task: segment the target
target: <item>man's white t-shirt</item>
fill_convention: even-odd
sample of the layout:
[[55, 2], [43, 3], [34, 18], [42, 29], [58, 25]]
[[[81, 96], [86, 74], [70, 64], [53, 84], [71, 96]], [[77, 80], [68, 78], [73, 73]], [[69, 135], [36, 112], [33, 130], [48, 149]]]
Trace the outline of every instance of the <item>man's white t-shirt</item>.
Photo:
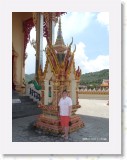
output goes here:
[[69, 107], [72, 106], [72, 101], [70, 97], [66, 97], [65, 99], [63, 98], [61, 98], [58, 105], [60, 106], [60, 115], [63, 116], [69, 116]]

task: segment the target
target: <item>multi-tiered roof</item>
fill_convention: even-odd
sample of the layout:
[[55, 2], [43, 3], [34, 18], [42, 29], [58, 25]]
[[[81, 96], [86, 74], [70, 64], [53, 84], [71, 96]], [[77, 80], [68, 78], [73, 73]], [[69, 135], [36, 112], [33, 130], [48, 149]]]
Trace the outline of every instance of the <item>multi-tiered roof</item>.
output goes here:
[[71, 67], [74, 67], [75, 79], [79, 79], [81, 74], [81, 71], [79, 67], [77, 68], [79, 69], [75, 70], [74, 59], [74, 53], [76, 50], [76, 46], [73, 52], [71, 52], [71, 47], [73, 42], [73, 38], [72, 41], [69, 46], [66, 46], [64, 42], [63, 36], [62, 35], [61, 22], [61, 18], [59, 18], [59, 22], [57, 36], [55, 44], [53, 46], [50, 42], [48, 45], [46, 49], [47, 60], [46, 65], [44, 72], [45, 75], [47, 71], [48, 62], [49, 63], [54, 74], [60, 75], [61, 73], [61, 67], [63, 72], [63, 74], [66, 78], [68, 74], [70, 74]]

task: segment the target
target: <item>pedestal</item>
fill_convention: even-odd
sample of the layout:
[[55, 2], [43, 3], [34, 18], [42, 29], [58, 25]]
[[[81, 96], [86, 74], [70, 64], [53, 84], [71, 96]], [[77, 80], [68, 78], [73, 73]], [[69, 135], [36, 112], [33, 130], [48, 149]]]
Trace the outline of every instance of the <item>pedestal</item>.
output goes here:
[[[39, 115], [38, 119], [35, 125], [36, 125], [36, 127], [43, 130], [43, 131], [50, 132], [58, 134], [63, 132], [62, 129], [60, 122], [60, 117], [58, 115], [58, 107], [56, 106], [47, 106], [43, 105], [45, 106], [41, 106], [43, 114]], [[84, 127], [84, 123], [80, 118], [79, 116], [75, 114], [75, 113], [80, 106], [78, 105], [73, 105], [72, 108], [72, 112], [71, 121], [72, 125], [69, 128], [69, 133], [73, 132], [83, 127]]]

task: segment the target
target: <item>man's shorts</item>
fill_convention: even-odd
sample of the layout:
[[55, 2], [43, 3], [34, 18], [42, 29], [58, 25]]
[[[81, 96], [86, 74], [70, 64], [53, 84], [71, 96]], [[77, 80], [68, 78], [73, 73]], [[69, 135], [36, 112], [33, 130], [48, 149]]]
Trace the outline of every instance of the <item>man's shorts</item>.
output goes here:
[[66, 127], [70, 126], [69, 125], [70, 117], [68, 116], [60, 116], [61, 126]]

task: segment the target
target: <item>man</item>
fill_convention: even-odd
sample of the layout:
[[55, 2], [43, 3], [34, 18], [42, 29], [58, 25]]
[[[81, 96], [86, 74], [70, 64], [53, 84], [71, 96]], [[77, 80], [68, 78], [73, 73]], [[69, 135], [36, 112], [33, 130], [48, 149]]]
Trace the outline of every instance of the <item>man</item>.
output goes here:
[[60, 116], [61, 125], [64, 131], [64, 135], [61, 137], [64, 137], [67, 141], [68, 137], [69, 127], [70, 118], [72, 110], [72, 102], [71, 98], [67, 96], [67, 92], [65, 89], [62, 93], [62, 98], [60, 100], [58, 106], [60, 107], [59, 111], [60, 110], [59, 114]]

